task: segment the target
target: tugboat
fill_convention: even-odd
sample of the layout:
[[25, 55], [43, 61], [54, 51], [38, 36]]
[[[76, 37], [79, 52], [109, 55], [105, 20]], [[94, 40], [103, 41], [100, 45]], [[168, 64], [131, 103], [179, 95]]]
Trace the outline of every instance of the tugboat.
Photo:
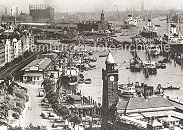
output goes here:
[[152, 24], [151, 19], [148, 19], [148, 24], [147, 22], [146, 26], [143, 27], [139, 34], [143, 37], [149, 38], [152, 37], [159, 37], [159, 35], [158, 35], [156, 27]]
[[133, 27], [136, 27], [137, 25], [137, 19], [135, 19], [131, 16], [133, 15], [128, 15], [128, 20], [127, 18], [124, 22], [124, 29], [129, 29]]
[[127, 84], [123, 84], [119, 85], [118, 89], [119, 91], [119, 96], [126, 98], [131, 98], [135, 96], [136, 94], [135, 85], [133, 83], [129, 83]]
[[139, 58], [133, 57], [135, 58], [130, 59], [130, 70], [133, 72], [140, 72], [142, 68], [142, 62]]

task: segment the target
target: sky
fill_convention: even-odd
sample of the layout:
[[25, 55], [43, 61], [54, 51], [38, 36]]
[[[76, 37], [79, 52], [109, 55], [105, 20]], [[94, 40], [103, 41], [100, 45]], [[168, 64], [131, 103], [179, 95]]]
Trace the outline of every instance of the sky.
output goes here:
[[144, 8], [147, 9], [155, 9], [155, 7], [158, 9], [181, 9], [181, 3], [183, 3], [183, 0], [0, 0], [0, 3], [1, 7], [5, 6], [9, 7], [16, 6], [19, 8], [19, 11], [28, 12], [28, 5], [31, 4], [48, 4], [52, 5], [55, 9], [55, 12], [97, 12], [101, 11], [102, 7], [106, 12], [109, 11], [122, 11], [128, 9], [126, 8], [131, 9], [133, 8], [137, 10], [140, 10], [142, 1], [144, 1]]

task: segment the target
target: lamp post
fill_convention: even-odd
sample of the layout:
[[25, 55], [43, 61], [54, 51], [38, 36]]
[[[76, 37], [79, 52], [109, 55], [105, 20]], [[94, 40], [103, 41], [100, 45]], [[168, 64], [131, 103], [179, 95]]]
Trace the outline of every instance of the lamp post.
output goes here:
[[21, 120], [22, 114], [20, 114], [19, 121], [19, 127], [21, 127]]

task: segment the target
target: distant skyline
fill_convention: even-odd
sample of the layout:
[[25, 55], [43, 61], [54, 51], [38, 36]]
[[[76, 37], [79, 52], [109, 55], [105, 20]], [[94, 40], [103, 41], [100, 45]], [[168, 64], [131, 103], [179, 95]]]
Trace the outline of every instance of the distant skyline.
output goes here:
[[181, 9], [181, 5], [183, 2], [183, 0], [0, 0], [0, 3], [1, 7], [8, 6], [6, 7], [10, 8], [13, 6], [17, 6], [19, 9], [19, 11], [28, 12], [28, 5], [31, 4], [48, 4], [52, 5], [55, 9], [55, 12], [100, 12], [102, 8], [103, 8], [105, 12], [114, 11], [123, 11], [127, 9], [132, 10], [133, 8], [136, 10], [140, 10], [142, 1], [144, 1], [144, 8], [145, 10], [156, 9]]

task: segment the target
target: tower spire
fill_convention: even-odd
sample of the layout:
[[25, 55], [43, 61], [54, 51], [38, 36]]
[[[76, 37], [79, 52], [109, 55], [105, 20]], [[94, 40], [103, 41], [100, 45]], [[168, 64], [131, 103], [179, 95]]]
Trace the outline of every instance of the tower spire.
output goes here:
[[100, 18], [101, 22], [103, 22], [105, 21], [104, 15], [103, 6], [102, 8], [101, 19]]
[[108, 64], [115, 64], [114, 58], [113, 57], [110, 51], [106, 59], [105, 63]]

